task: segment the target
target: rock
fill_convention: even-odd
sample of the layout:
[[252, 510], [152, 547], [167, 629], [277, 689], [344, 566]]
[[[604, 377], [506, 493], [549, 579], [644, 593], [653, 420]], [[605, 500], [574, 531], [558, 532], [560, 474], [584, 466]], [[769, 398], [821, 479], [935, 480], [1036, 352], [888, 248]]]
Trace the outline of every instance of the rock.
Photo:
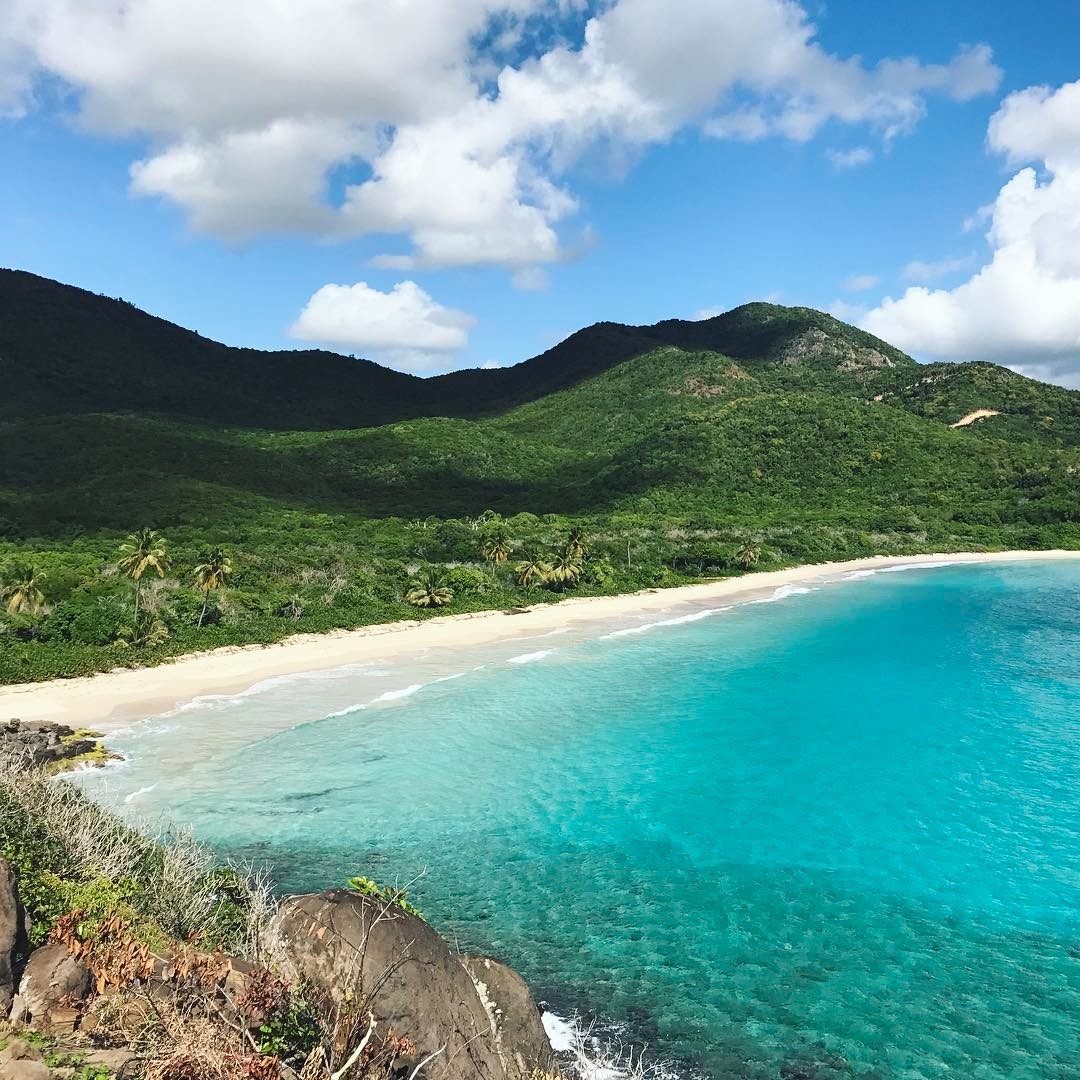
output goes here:
[[50, 1071], [44, 1062], [41, 1052], [23, 1040], [15, 1039], [0, 1054], [0, 1076], [7, 1080], [50, 1080]]
[[437, 1076], [442, 1080], [508, 1080], [487, 1013], [471, 977], [445, 940], [424, 921], [396, 907], [346, 890], [333, 890], [322, 893], [295, 897], [285, 902], [275, 917], [272, 929], [284, 952], [285, 977], [304, 980], [330, 1002], [359, 1001], [380, 1021], [375, 1038], [385, 1040], [388, 1032], [408, 1038], [416, 1048], [409, 1071], [425, 1057], [445, 1047], [422, 1075]]
[[252, 978], [259, 969], [251, 962], [237, 957], [227, 957], [224, 961], [224, 967], [222, 979], [222, 985], [224, 993], [229, 1000], [234, 1000], [242, 996], [249, 986]]
[[6, 1018], [9, 1014], [15, 989], [14, 976], [14, 967], [17, 955], [24, 945], [24, 915], [19, 899], [16, 875], [7, 860], [0, 858], [0, 1019]]
[[94, 989], [94, 981], [91, 974], [81, 962], [71, 956], [63, 945], [51, 944], [38, 949], [32, 954], [20, 981], [16, 1008], [12, 1012], [13, 1019], [30, 1023], [43, 1034], [54, 1035], [69, 1034], [77, 1026], [84, 1005]]
[[541, 1013], [526, 983], [518, 973], [500, 962], [485, 957], [463, 957], [462, 962], [476, 985], [481, 1001], [487, 1010], [506, 1073], [510, 1080], [528, 1080], [538, 1071], [546, 1074], [556, 1072], [555, 1056], [542, 1022]]
[[79, 1062], [78, 1066], [60, 1067], [53, 1067], [53, 1080], [70, 1075], [74, 1077], [86, 1076], [88, 1069], [108, 1070], [110, 1076], [118, 1075], [130, 1061], [134, 1060], [136, 1056], [130, 1049], [95, 1049], [80, 1045], [67, 1046], [60, 1044], [56, 1049], [58, 1053], [68, 1055]]
[[0, 752], [26, 766], [44, 767], [50, 771], [59, 771], [78, 759], [100, 750], [100, 760], [110, 757], [98, 741], [95, 732], [76, 731], [67, 725], [48, 721], [24, 721], [12, 719], [0, 723]]

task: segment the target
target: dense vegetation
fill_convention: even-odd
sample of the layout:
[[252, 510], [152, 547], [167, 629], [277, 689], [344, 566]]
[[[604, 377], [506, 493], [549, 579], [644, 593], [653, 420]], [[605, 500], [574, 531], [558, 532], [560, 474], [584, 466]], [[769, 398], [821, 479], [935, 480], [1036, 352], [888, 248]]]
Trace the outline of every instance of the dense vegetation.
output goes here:
[[[0, 580], [6, 591], [0, 646], [0, 680], [11, 682], [81, 673], [231, 643], [272, 641], [292, 633], [556, 599], [565, 594], [615, 592], [782, 564], [866, 555], [968, 548], [1080, 547], [1080, 393], [1041, 384], [992, 365], [920, 365], [883, 342], [814, 310], [753, 304], [701, 323], [671, 321], [648, 328], [598, 324], [518, 367], [419, 380], [328, 353], [263, 354], [227, 349], [119, 303], [19, 273], [0, 274], [0, 373], [9, 392], [0, 407]], [[128, 534], [150, 527], [161, 535], [161, 564], [133, 577], [119, 548]], [[979, 407], [1000, 413], [958, 430], [949, 425]]]

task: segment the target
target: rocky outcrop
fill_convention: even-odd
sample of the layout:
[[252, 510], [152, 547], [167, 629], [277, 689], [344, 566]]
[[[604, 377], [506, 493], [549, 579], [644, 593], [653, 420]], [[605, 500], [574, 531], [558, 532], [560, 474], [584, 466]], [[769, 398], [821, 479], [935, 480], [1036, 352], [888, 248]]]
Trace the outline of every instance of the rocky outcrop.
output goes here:
[[[525, 1080], [559, 1074], [536, 1002], [519, 974], [489, 957], [461, 957], [427, 922], [385, 899], [343, 890], [293, 897], [280, 905], [269, 931], [276, 962], [273, 969], [238, 958], [180, 950], [175, 957], [152, 957], [123, 983], [105, 980], [92, 960], [79, 960], [83, 952], [57, 940], [30, 953], [14, 994], [14, 959], [26, 957], [24, 917], [12, 868], [0, 858], [0, 1021], [7, 1019], [16, 1032], [25, 1027], [86, 1055], [107, 1029], [112, 1053], [122, 1062], [132, 1055], [127, 1040], [142, 1027], [146, 1005], [165, 1008], [192, 995], [228, 1036], [257, 1030], [277, 1001], [275, 986], [303, 987], [303, 995], [316, 1009], [323, 1048], [340, 1056], [333, 1066], [340, 1069], [349, 1055], [360, 1055], [390, 1075], [445, 1080]], [[33, 1050], [15, 1041], [0, 1064], [1, 1080], [43, 1080], [51, 1074]], [[279, 1075], [292, 1077], [303, 1062], [281, 1060]], [[141, 998], [123, 996], [137, 985]]]
[[19, 898], [16, 878], [13, 870], [7, 861], [0, 857], [0, 1020], [8, 1015], [15, 989], [14, 978], [14, 967], [17, 954], [20, 949], [24, 926], [24, 917]]
[[869, 346], [859, 346], [837, 335], [832, 335], [817, 327], [805, 331], [793, 339], [776, 357], [785, 366], [799, 365], [824, 358], [836, 361], [836, 370], [854, 375], [896, 366], [896, 360]]
[[[286, 900], [275, 918], [273, 931], [281, 947], [286, 975], [312, 985], [330, 1004], [353, 1000], [378, 1021], [375, 1036], [384, 1047], [391, 1037], [405, 1037], [415, 1049], [412, 1060], [394, 1063], [410, 1070], [430, 1055], [437, 1054], [426, 1074], [445, 1080], [515, 1080], [530, 1073], [539, 1056], [520, 991], [503, 969], [490, 975], [491, 1001], [505, 1001], [501, 1030], [466, 967], [444, 939], [424, 921], [384, 902], [341, 889]], [[529, 1031], [527, 1045], [517, 1046], [513, 1041], [517, 1032]]]
[[51, 944], [38, 949], [31, 955], [19, 984], [18, 994], [12, 1004], [11, 1017], [14, 1022], [31, 1024], [39, 1032], [49, 1035], [66, 1035], [73, 1031], [81, 1015], [83, 1005], [93, 992], [94, 982], [90, 972], [81, 962], [70, 955], [66, 947], [60, 944]]
[[553, 1051], [542, 1021], [541, 1013], [526, 983], [518, 973], [500, 962], [486, 957], [463, 957], [462, 962], [474, 981], [480, 998], [488, 1014], [495, 1042], [509, 1080], [529, 1080], [538, 1070], [547, 1073], [555, 1071], [556, 1065]]
[[11, 755], [25, 761], [27, 765], [56, 769], [81, 760], [103, 762], [113, 757], [99, 744], [97, 733], [76, 731], [67, 725], [45, 721], [22, 721], [17, 718], [0, 722], [0, 754]]
[[52, 1074], [44, 1062], [42, 1053], [25, 1040], [15, 1039], [0, 1054], [0, 1076], [7, 1080], [50, 1080]]

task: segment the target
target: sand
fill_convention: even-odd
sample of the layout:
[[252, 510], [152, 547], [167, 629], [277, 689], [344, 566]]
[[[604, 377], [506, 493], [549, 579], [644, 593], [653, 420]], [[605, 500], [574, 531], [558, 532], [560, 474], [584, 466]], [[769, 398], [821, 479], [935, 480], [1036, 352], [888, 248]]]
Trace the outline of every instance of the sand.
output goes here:
[[685, 603], [755, 599], [782, 586], [835, 577], [852, 571], [937, 562], [989, 563], [1003, 561], [1080, 559], [1080, 551], [1022, 551], [1018, 552], [929, 554], [896, 557], [878, 556], [843, 562], [813, 564], [700, 584], [607, 597], [571, 597], [556, 603], [538, 604], [516, 614], [497, 611], [443, 616], [422, 621], [408, 620], [355, 630], [293, 636], [274, 645], [231, 647], [185, 656], [153, 668], [123, 669], [92, 676], [0, 687], [0, 719], [51, 720], [108, 732], [208, 693], [237, 693], [265, 679], [361, 662], [406, 660], [410, 655], [434, 648], [482, 650], [485, 644], [589, 621], [620, 620]]

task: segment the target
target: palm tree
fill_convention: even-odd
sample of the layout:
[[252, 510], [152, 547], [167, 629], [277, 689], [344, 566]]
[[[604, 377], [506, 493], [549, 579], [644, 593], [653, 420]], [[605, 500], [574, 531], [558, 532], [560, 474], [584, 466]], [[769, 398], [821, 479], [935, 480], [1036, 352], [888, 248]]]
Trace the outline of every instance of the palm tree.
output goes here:
[[570, 532], [565, 547], [565, 551], [569, 555], [576, 561], [580, 562], [587, 558], [589, 553], [589, 546], [583, 531], [580, 527], [573, 527]]
[[116, 639], [119, 644], [131, 647], [149, 647], [159, 644], [169, 637], [169, 632], [163, 621], [151, 611], [144, 610], [137, 615], [131, 627], [123, 627], [119, 632]]
[[449, 605], [453, 599], [453, 590], [447, 586], [445, 578], [438, 572], [434, 570], [429, 570], [418, 585], [408, 591], [405, 596], [406, 602], [416, 607], [425, 608], [437, 608]]
[[143, 575], [149, 570], [155, 572], [159, 578], [163, 577], [168, 565], [165, 538], [153, 529], [144, 528], [129, 535], [119, 548], [120, 557], [117, 563], [117, 569], [135, 584], [134, 621], [138, 623]]
[[480, 548], [483, 557], [491, 563], [491, 574], [494, 579], [496, 565], [506, 562], [513, 549], [513, 540], [506, 531], [501, 529], [487, 534], [482, 538]]
[[196, 585], [204, 594], [204, 600], [198, 624], [199, 628], [203, 626], [207, 611], [210, 592], [223, 592], [227, 586], [232, 572], [231, 558], [219, 548], [203, 554], [201, 563], [195, 567], [193, 572]]
[[568, 549], [557, 555], [551, 565], [547, 579], [561, 589], [574, 584], [581, 575], [582, 567], [572, 556]]
[[536, 555], [527, 555], [524, 560], [517, 563], [514, 568], [517, 578], [518, 584], [527, 588], [537, 584], [541, 584], [548, 580], [552, 567]]
[[45, 596], [39, 587], [39, 583], [44, 579], [44, 575], [38, 573], [30, 564], [15, 569], [12, 583], [6, 586], [0, 594], [6, 601], [6, 612], [10, 615], [24, 614], [37, 615], [45, 608]]
[[736, 562], [745, 570], [749, 570], [759, 562], [761, 555], [761, 550], [760, 546], [756, 545], [751, 541], [746, 541], [736, 552], [734, 557]]

